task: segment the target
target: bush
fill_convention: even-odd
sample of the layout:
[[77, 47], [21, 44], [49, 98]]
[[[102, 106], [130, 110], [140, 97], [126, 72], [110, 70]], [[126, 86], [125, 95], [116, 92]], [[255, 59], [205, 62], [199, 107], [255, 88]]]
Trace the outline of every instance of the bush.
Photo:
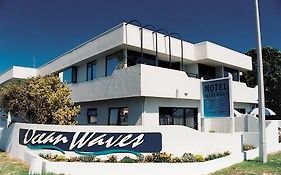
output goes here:
[[182, 157], [181, 158], [182, 162], [196, 162], [196, 159], [194, 155], [190, 153], [184, 153]]
[[229, 151], [226, 151], [222, 154], [225, 156], [227, 156], [231, 154]]
[[195, 156], [196, 162], [202, 162], [206, 161], [203, 155], [198, 154], [196, 155]]
[[174, 157], [173, 159], [172, 157], [171, 163], [181, 163], [183, 161], [178, 157]]
[[89, 155], [87, 156], [82, 156], [78, 157], [80, 158], [80, 161], [85, 162], [95, 162], [95, 156], [93, 155]]
[[118, 156], [112, 155], [107, 158], [109, 159], [104, 162], [113, 163], [117, 163], [118, 161], [117, 162], [117, 157]]
[[59, 162], [57, 161], [76, 162], [97, 162], [118, 163], [116, 162], [125, 163], [148, 163], [152, 162], [167, 163], [171, 163], [192, 162], [202, 162], [211, 160], [230, 155], [230, 151], [226, 151], [222, 153], [218, 153], [210, 154], [205, 157], [204, 156], [199, 154], [195, 155], [191, 153], [185, 153], [180, 157], [173, 157], [172, 154], [166, 153], [167, 152], [149, 154], [145, 156], [144, 155], [140, 155], [135, 159], [126, 156], [119, 161], [117, 160], [117, 156], [113, 155], [109, 156], [107, 160], [103, 160], [99, 158], [96, 158], [94, 155], [74, 157], [65, 157], [65, 155], [60, 155], [46, 154], [40, 153], [39, 156], [50, 161], [54, 161]]
[[141, 154], [137, 156], [136, 161], [136, 162], [140, 163], [144, 163], [145, 161], [145, 156]]
[[146, 161], [144, 162], [154, 162], [154, 156], [152, 155], [146, 155], [144, 160]]
[[55, 161], [60, 162], [61, 161], [65, 161], [66, 159], [67, 158], [63, 155], [58, 155], [57, 157], [56, 155]]
[[256, 148], [254, 145], [250, 144], [243, 144], [243, 151], [246, 151], [251, 150]]
[[124, 157], [124, 158], [120, 160], [120, 163], [136, 163], [137, 161], [136, 160], [131, 158], [127, 156]]

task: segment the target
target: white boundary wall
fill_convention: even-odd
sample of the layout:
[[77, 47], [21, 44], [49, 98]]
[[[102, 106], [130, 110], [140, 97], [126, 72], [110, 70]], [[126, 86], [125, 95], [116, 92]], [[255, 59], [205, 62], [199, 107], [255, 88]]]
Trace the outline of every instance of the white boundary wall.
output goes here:
[[174, 155], [179, 156], [186, 152], [189, 152], [195, 154], [202, 154], [204, 155], [212, 153], [219, 152], [229, 151], [233, 154], [237, 154], [241, 153], [241, 133], [234, 134], [220, 133], [202, 133], [196, 130], [187, 127], [181, 126], [157, 126], [148, 128], [141, 126], [73, 126], [45, 125], [27, 124], [19, 123], [15, 123], [8, 128], [3, 130], [0, 140], [0, 149], [4, 150], [13, 156], [23, 160], [25, 160], [24, 153], [28, 148], [19, 144], [19, 129], [31, 129], [38, 130], [55, 131], [78, 132], [113, 132], [125, 133], [160, 132], [162, 135], [162, 151], [174, 154]]
[[[4, 150], [13, 156], [27, 162], [30, 166], [30, 172], [35, 173], [48, 172], [74, 174], [87, 174], [87, 172], [104, 172], [101, 174], [110, 175], [116, 175], [123, 174], [129, 171], [133, 171], [135, 175], [142, 174], [149, 174], [152, 172], [156, 174], [168, 175], [176, 173], [178, 175], [189, 173], [190, 174], [207, 174], [232, 165], [239, 162], [243, 161], [244, 156], [241, 150], [242, 143], [241, 142], [243, 134], [244, 143], [248, 141], [254, 144], [258, 133], [240, 132], [232, 134], [224, 133], [204, 133], [182, 126], [156, 126], [152, 127], [134, 126], [70, 126], [48, 125], [25, 124], [21, 123], [14, 123], [9, 128], [0, 130], [0, 149]], [[117, 163], [84, 163], [54, 162], [50, 162], [39, 157], [37, 153], [44, 152], [43, 150], [38, 150], [36, 151], [30, 150], [25, 146], [19, 145], [19, 128], [28, 129], [52, 131], [79, 132], [106, 132], [110, 133], [119, 132], [117, 133], [160, 132], [162, 135], [162, 151], [168, 152], [176, 156], [181, 156], [183, 153], [188, 152], [195, 154], [202, 154], [204, 155], [219, 152], [230, 151], [231, 155], [226, 157], [211, 161], [199, 163], [175, 163], [171, 164], [163, 163], [139, 163], [135, 164]], [[278, 125], [278, 122], [272, 121], [267, 124], [267, 136], [273, 135], [277, 138], [270, 141], [271, 137], [268, 137], [268, 152], [272, 152], [281, 150], [281, 146], [278, 143], [276, 129]]]

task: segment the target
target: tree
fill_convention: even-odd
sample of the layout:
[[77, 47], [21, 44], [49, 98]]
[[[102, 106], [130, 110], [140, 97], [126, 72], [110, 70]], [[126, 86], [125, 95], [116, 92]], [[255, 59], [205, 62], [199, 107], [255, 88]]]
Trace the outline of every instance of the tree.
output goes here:
[[64, 125], [71, 124], [75, 124], [78, 122], [74, 119], [80, 111], [80, 106], [76, 105], [71, 102], [70, 95], [71, 91], [65, 84], [61, 83], [58, 77], [52, 75], [48, 75], [43, 77], [39, 76], [40, 77], [31, 78], [25, 81], [16, 81], [7, 83], [3, 85], [0, 89], [0, 107], [5, 113], [10, 112], [12, 115], [21, 117], [24, 121], [33, 123], [48, 124], [57, 124]]
[[[263, 61], [264, 80], [265, 98], [265, 105], [269, 108], [276, 112], [277, 115], [281, 116], [281, 51], [271, 47], [266, 47], [262, 49]], [[249, 72], [248, 72], [244, 75], [245, 77], [246, 84], [252, 87], [257, 85], [257, 56], [256, 51], [257, 50], [253, 49], [249, 51], [245, 54], [252, 57], [253, 67], [253, 71]]]

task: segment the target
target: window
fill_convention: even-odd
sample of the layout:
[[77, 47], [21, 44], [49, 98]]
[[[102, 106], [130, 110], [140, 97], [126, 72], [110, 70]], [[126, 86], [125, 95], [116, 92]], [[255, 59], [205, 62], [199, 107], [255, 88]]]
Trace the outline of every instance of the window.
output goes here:
[[97, 108], [91, 108], [87, 110], [88, 123], [93, 124], [97, 124]]
[[118, 52], [114, 54], [110, 55], [106, 57], [106, 76], [112, 75], [111, 74], [115, 71], [113, 70], [117, 70], [120, 65], [123, 55], [123, 52], [121, 51], [119, 52]]
[[[141, 53], [139, 52], [132, 51], [128, 50], [127, 57], [128, 60], [127, 61], [128, 67], [131, 66], [138, 64], [142, 63], [141, 62]], [[155, 56], [153, 55], [145, 54], [144, 52], [143, 57], [143, 63], [147, 65], [155, 65]]]
[[86, 81], [92, 80], [97, 78], [96, 74], [97, 70], [96, 72], [97, 66], [96, 65], [96, 61], [92, 62], [91, 62], [87, 64], [87, 70]]
[[73, 83], [77, 83], [77, 68], [78, 67], [74, 66], [72, 67], [71, 67], [67, 69], [62, 72], [62, 81], [68, 83], [66, 84]]
[[244, 108], [236, 108], [234, 109], [240, 113], [245, 114], [246, 114], [246, 109]]
[[237, 70], [225, 67], [224, 68], [224, 77], [228, 77], [228, 73], [230, 73], [232, 75], [233, 81], [239, 81], [240, 78], [239, 71]]
[[198, 64], [199, 76], [199, 78], [203, 77], [206, 80], [212, 79], [216, 78], [216, 71], [215, 67], [213, 67], [201, 64]]
[[185, 108], [167, 107], [159, 107], [159, 124], [162, 125], [182, 125], [187, 126], [191, 128], [198, 129], [197, 126], [197, 108]]
[[108, 118], [109, 125], [122, 125], [120, 126], [128, 125], [128, 109], [127, 107], [123, 107], [121, 108], [110, 108], [109, 111], [109, 120]]

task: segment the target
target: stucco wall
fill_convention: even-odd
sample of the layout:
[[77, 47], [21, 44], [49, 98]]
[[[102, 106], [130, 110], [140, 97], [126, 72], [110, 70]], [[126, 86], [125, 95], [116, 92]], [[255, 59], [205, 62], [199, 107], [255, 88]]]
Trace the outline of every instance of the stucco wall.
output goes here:
[[83, 103], [78, 104], [81, 106], [81, 111], [77, 119], [79, 125], [88, 125], [87, 110], [87, 109], [92, 108], [97, 108], [97, 125], [108, 125], [109, 109], [110, 108], [127, 107], [129, 108], [128, 117], [128, 125], [141, 125], [142, 123], [142, 116], [141, 118], [142, 112], [142, 98], [125, 98], [123, 99], [119, 99], [102, 101]]
[[[112, 132], [110, 133], [119, 132], [129, 133], [156, 132], [160, 132], [162, 135], [162, 151], [166, 151], [175, 155], [181, 155], [186, 152], [190, 152], [196, 154], [204, 154], [202, 155], [218, 152], [230, 151], [233, 155], [241, 153], [241, 134], [237, 133], [238, 134], [206, 133], [202, 133], [198, 131], [182, 126], [155, 126], [151, 127], [133, 126], [68, 126], [50, 125], [46, 125], [24, 124], [17, 123], [12, 125], [7, 129], [2, 132], [0, 143], [0, 149], [4, 150], [13, 156], [24, 160], [24, 152], [29, 149], [25, 146], [19, 144], [19, 128], [27, 129], [31, 128], [34, 129], [51, 131], [86, 132]], [[40, 150], [36, 152], [43, 152]]]

